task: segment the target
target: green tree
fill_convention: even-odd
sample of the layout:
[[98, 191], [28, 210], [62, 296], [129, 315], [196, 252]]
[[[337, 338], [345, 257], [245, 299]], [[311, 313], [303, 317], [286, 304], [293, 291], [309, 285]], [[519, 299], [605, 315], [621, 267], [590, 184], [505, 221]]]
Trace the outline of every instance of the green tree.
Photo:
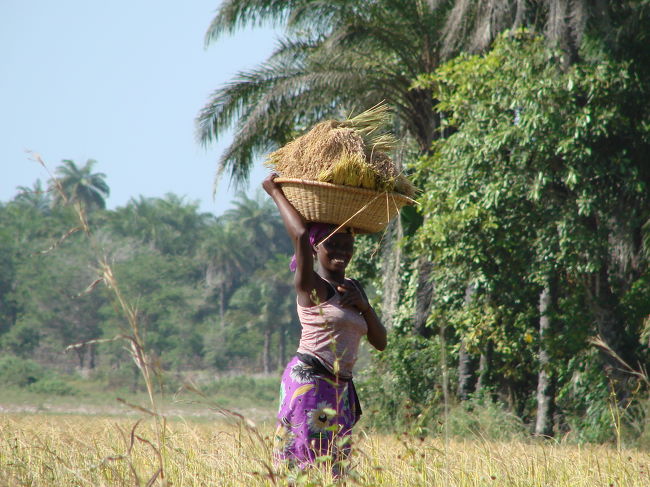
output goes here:
[[[202, 304], [203, 300], [198, 281], [195, 263], [191, 257], [165, 254], [148, 248], [141, 248], [128, 258], [114, 264], [114, 273], [123, 293], [131, 302], [136, 304], [137, 317], [146, 348], [159, 358], [163, 367], [176, 369], [195, 368], [201, 365], [203, 353], [203, 340], [197, 310]], [[122, 314], [117, 307], [107, 303], [101, 310], [103, 317], [103, 335], [109, 337], [122, 333], [127, 325]], [[120, 352], [111, 348], [113, 355]]]
[[[353, 2], [342, 0], [326, 3], [310, 0], [295, 2], [260, 2], [252, 0], [230, 0], [222, 3], [206, 35], [208, 43], [245, 25], [255, 25], [261, 22], [277, 22], [285, 27], [287, 35], [278, 42], [277, 49], [266, 62], [251, 71], [239, 73], [231, 82], [216, 90], [197, 118], [199, 138], [206, 144], [219, 138], [228, 128], [235, 127], [235, 139], [220, 158], [217, 175], [227, 172], [235, 182], [245, 182], [255, 157], [283, 144], [314, 123], [328, 117], [339, 117], [368, 108], [382, 101], [390, 105], [394, 114], [394, 132], [406, 142], [395, 158], [398, 165], [411, 154], [428, 154], [432, 141], [441, 135], [439, 114], [434, 110], [435, 98], [431, 87], [413, 87], [413, 80], [420, 75], [434, 72], [441, 61], [439, 40], [451, 2], [430, 2], [423, 0], [383, 0], [375, 2]], [[393, 263], [386, 276], [394, 276], [395, 270], [400, 268], [402, 255], [393, 244], [403, 234], [398, 222], [388, 235], [383, 253], [385, 262]], [[416, 328], [423, 328], [429, 311], [427, 293], [420, 292], [419, 307], [415, 318]], [[400, 294], [394, 280], [388, 277], [379, 285], [392, 304]], [[419, 286], [427, 290], [428, 262], [419, 260]]]
[[16, 312], [16, 305], [12, 296], [12, 291], [15, 284], [15, 278], [16, 268], [18, 264], [18, 247], [12, 232], [14, 229], [6, 225], [6, 220], [3, 215], [7, 211], [2, 204], [0, 206], [0, 240], [0, 282], [0, 337], [10, 329], [15, 322]]
[[246, 280], [251, 270], [249, 256], [255, 252], [251, 245], [242, 235], [243, 229], [239, 226], [220, 219], [215, 224], [211, 225], [204, 240], [199, 254], [206, 264], [205, 279], [208, 289], [216, 289], [219, 294], [219, 312], [220, 322], [223, 327], [228, 299], [232, 293], [240, 284]]
[[[633, 65], [604, 58], [597, 64], [583, 63], [565, 67], [558, 52], [546, 50], [543, 40], [521, 33], [511, 38], [503, 36], [486, 56], [462, 56], [442, 67], [430, 82], [436, 86], [441, 108], [455, 133], [437, 144], [434, 157], [420, 161], [418, 168], [426, 181], [422, 209], [428, 217], [420, 231], [424, 249], [435, 253], [434, 259], [443, 265], [435, 274], [436, 305], [453, 322], [467, 344], [492, 352], [492, 385], [503, 386], [504, 377], [519, 391], [521, 405], [532, 392], [531, 379], [537, 371], [537, 389], [554, 389], [543, 381], [560, 380], [559, 387], [566, 387], [579, 361], [563, 368], [563, 359], [579, 356], [582, 361], [590, 360], [586, 336], [599, 333], [620, 356], [634, 363], [649, 352], [639, 341], [642, 322], [640, 316], [650, 303], [635, 301], [638, 310], [630, 314], [623, 304], [638, 285], [644, 287], [645, 262], [639, 239], [650, 210], [646, 191], [650, 176], [643, 154], [648, 150], [646, 129], [649, 112], [632, 101], [648, 89], [644, 80], [632, 75]], [[471, 276], [477, 287], [476, 305], [482, 311], [468, 320], [463, 298], [456, 287]], [[634, 385], [619, 373], [611, 356], [603, 354], [605, 369], [615, 382], [619, 396], [624, 399]], [[538, 370], [524, 370], [520, 364], [539, 351]], [[548, 431], [540, 419], [539, 432]], [[569, 392], [562, 394], [566, 405]], [[533, 319], [540, 322], [536, 332]]]
[[162, 198], [149, 198], [141, 196], [137, 198], [131, 198], [125, 207], [117, 208], [109, 217], [109, 225], [112, 231], [121, 236], [126, 236], [137, 239], [166, 254], [185, 255], [192, 255], [197, 251], [205, 230], [215, 220], [211, 214], [198, 212], [198, 202], [186, 202], [182, 197], [169, 193]]
[[257, 190], [255, 198], [251, 198], [242, 192], [238, 193], [233, 203], [234, 208], [225, 211], [224, 218], [237, 226], [242, 235], [252, 246], [252, 253], [249, 257], [253, 257], [251, 265], [258, 265], [262, 263], [270, 256], [279, 252], [287, 253], [292, 251], [290, 242], [287, 237], [276, 207], [269, 198], [263, 196], [261, 190]]
[[43, 213], [47, 213], [49, 210], [52, 204], [50, 192], [44, 188], [40, 179], [37, 180], [32, 187], [18, 186], [17, 188], [18, 192], [13, 201], [18, 204], [34, 208]]
[[[38, 344], [39, 332], [37, 323], [30, 325], [20, 322], [20, 318], [31, 303], [21, 298], [20, 291], [23, 287], [24, 269], [40, 258], [43, 254], [63, 240], [62, 236], [66, 235], [74, 223], [66, 209], [51, 211], [23, 198], [21, 194], [7, 204], [0, 204], [0, 339], [4, 348], [24, 355], [32, 352]], [[44, 284], [46, 280], [37, 280], [29, 284], [35, 286], [34, 295]], [[34, 188], [39, 187], [38, 182]], [[45, 268], [43, 274], [47, 275]]]
[[[268, 260], [265, 266], [257, 270], [244, 285], [237, 289], [231, 300], [232, 311], [227, 315], [228, 327], [233, 328], [246, 328], [262, 338], [261, 366], [264, 373], [271, 373], [274, 364], [281, 364], [285, 358], [286, 348], [286, 340], [292, 328], [297, 330], [295, 315], [292, 311], [295, 307], [294, 295], [286, 256], [279, 255], [275, 258]], [[273, 359], [272, 345], [274, 334], [278, 339], [278, 360]]]
[[[101, 318], [98, 310], [106, 303], [106, 296], [100, 292], [85, 292], [96, 278], [93, 255], [81, 239], [70, 237], [54, 251], [47, 253], [32, 253], [22, 259], [16, 271], [13, 296], [17, 309], [15, 324], [6, 340], [13, 352], [21, 354], [32, 352], [40, 357], [41, 362], [50, 365], [61, 365], [69, 361], [62, 356], [65, 346], [101, 337]], [[96, 349], [90, 345], [75, 350], [78, 369], [93, 369], [96, 364]], [[39, 242], [45, 246], [46, 239]]]
[[271, 372], [273, 362], [271, 349], [272, 335], [277, 334], [277, 359], [275, 363], [282, 368], [286, 362], [287, 340], [294, 341], [297, 348], [297, 332], [299, 328], [297, 317], [292, 276], [288, 266], [288, 259], [286, 255], [278, 254], [272, 259], [268, 260], [264, 268], [254, 274], [252, 281], [262, 289], [261, 295], [263, 300], [262, 310], [265, 320], [260, 323], [264, 333], [263, 366], [265, 372]]
[[54, 196], [53, 204], [60, 205], [66, 200], [73, 203], [78, 203], [89, 209], [104, 209], [106, 205], [105, 198], [109, 196], [110, 190], [105, 180], [107, 176], [103, 173], [93, 173], [92, 171], [97, 161], [91, 159], [86, 161], [85, 165], [81, 167], [77, 166], [72, 160], [63, 160], [61, 165], [55, 169], [55, 180], [50, 180], [50, 190]]
[[564, 66], [589, 58], [590, 54], [585, 51], [585, 47], [595, 47], [613, 58], [630, 57], [630, 46], [647, 60], [647, 50], [639, 49], [645, 41], [645, 21], [650, 7], [647, 2], [630, 0], [615, 2], [601, 2], [596, 5], [584, 0], [550, 0], [543, 2], [525, 2], [518, 0], [501, 0], [486, 2], [471, 0], [455, 0], [448, 14], [442, 32], [442, 55], [446, 60], [463, 52], [478, 53], [488, 50], [497, 36], [503, 32], [525, 28], [545, 38], [549, 47], [560, 49], [564, 54], [561, 61]]

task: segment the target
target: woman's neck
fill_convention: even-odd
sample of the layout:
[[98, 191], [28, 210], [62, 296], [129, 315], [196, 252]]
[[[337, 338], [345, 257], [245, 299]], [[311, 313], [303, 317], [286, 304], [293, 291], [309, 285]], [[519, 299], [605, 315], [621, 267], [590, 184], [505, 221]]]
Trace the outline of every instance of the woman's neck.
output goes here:
[[345, 272], [332, 272], [322, 269], [318, 269], [318, 273], [320, 277], [329, 282], [341, 284], [345, 282]]

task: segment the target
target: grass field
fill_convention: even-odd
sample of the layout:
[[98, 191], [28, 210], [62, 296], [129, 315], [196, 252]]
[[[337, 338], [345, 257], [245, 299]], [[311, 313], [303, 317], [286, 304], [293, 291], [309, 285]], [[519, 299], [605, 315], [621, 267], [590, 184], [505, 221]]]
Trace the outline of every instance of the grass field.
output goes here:
[[[0, 486], [126, 486], [155, 485], [196, 486], [258, 486], [295, 484], [308, 486], [331, 485], [333, 481], [327, 468], [314, 469], [303, 475], [274, 469], [271, 452], [272, 426], [268, 423], [256, 428], [214, 413], [213, 420], [176, 418], [167, 421], [163, 436], [157, 433], [154, 420], [115, 416], [56, 414], [6, 413], [0, 416]], [[632, 449], [619, 451], [611, 447], [566, 445], [549, 442], [490, 442], [479, 439], [459, 441], [386, 434], [365, 431], [362, 427], [356, 430], [351, 472], [345, 485], [380, 486], [617, 486], [650, 486], [650, 454]], [[162, 461], [164, 479], [158, 472]]]

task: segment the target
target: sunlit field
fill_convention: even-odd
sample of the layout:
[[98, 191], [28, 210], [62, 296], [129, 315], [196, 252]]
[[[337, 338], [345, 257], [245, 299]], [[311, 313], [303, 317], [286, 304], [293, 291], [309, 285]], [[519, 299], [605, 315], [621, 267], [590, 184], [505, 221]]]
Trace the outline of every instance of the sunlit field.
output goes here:
[[[317, 468], [303, 475], [274, 468], [271, 451], [273, 431], [271, 425], [256, 426], [215, 415], [214, 420], [195, 420], [169, 419], [164, 426], [164, 445], [159, 445], [154, 421], [119, 417], [75, 415], [9, 414], [0, 417], [0, 486], [138, 486], [143, 485], [210, 486], [335, 485], [327, 467]], [[543, 442], [490, 442], [479, 439], [460, 441], [374, 433], [359, 428], [355, 435], [355, 448], [348, 475], [337, 485], [390, 486], [618, 486], [650, 486], [650, 457], [647, 453], [601, 446], [580, 446]]]

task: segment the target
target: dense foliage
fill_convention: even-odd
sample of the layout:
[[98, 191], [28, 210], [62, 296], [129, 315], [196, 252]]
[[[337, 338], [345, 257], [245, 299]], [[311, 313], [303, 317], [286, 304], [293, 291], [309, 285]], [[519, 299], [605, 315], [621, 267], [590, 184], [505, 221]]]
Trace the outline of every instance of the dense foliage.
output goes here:
[[[80, 191], [79, 186], [67, 181], [79, 172], [66, 173], [75, 164], [65, 160], [58, 173], [60, 185], [51, 184], [52, 192], [42, 192], [40, 181], [32, 188], [21, 188], [15, 199], [0, 206], [0, 268], [0, 346], [4, 354], [37, 361], [41, 365], [56, 369], [134, 379], [134, 366], [122, 341], [90, 343], [63, 352], [68, 345], [100, 339], [112, 339], [129, 327], [111, 289], [96, 282], [101, 258], [109, 263], [122, 292], [137, 311], [145, 345], [166, 370], [227, 369], [248, 372], [273, 370], [284, 363], [287, 349], [295, 348], [298, 328], [290, 297], [289, 245], [274, 207], [269, 200], [239, 195], [232, 210], [221, 217], [200, 213], [196, 204], [170, 194], [162, 198], [133, 198], [126, 206], [108, 211], [97, 198], [100, 194]], [[77, 211], [88, 212], [90, 235], [80, 230]], [[103, 174], [90, 175], [94, 185], [107, 189]], [[43, 374], [32, 373], [35, 381]], [[60, 196], [50, 199], [52, 193]]]
[[[588, 440], [603, 440], [613, 434], [610, 404], [627, 409], [630, 429], [643, 430], [644, 415], [637, 407], [648, 381], [625, 371], [621, 359], [640, 372], [650, 357], [647, 318], [650, 312], [647, 248], [642, 245], [650, 216], [650, 167], [645, 156], [650, 149], [650, 111], [636, 101], [645, 97], [650, 87], [630, 62], [601, 57], [598, 63], [586, 62], [563, 66], [562, 53], [548, 48], [542, 38], [523, 31], [502, 36], [485, 55], [462, 55], [442, 66], [434, 75], [420, 78], [417, 83], [435, 88], [449, 136], [434, 143], [434, 153], [412, 164], [423, 191], [420, 200], [424, 222], [409, 243], [412, 253], [426, 254], [434, 265], [430, 277], [435, 290], [428, 322], [430, 341], [411, 337], [414, 284], [406, 282], [402, 324], [395, 330], [393, 345], [397, 350], [382, 357], [379, 366], [422, 412], [439, 413], [435, 391], [447, 387], [435, 365], [449, 366], [450, 389], [462, 399], [496, 399], [533, 424], [546, 394], [552, 403], [549, 432], [571, 431]], [[589, 340], [599, 336], [602, 341], [599, 353]], [[550, 306], [542, 310], [543, 293], [548, 292]], [[541, 380], [549, 390], [539, 392]]]

